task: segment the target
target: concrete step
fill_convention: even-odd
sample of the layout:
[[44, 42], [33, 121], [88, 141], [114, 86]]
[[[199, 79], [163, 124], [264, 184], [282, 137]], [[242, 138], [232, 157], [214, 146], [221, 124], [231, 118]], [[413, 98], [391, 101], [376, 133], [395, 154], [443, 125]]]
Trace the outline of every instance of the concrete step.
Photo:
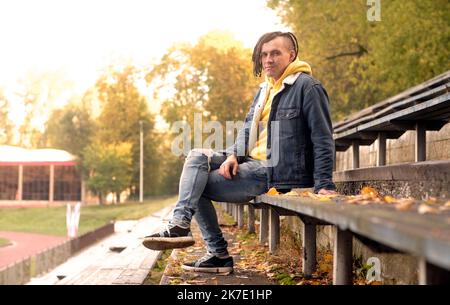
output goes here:
[[173, 211], [173, 206], [163, 209], [149, 216], [137, 221], [119, 221], [115, 223], [115, 233], [81, 252], [45, 275], [33, 279], [27, 284], [34, 285], [67, 285], [120, 284], [131, 285], [142, 284], [160, 255], [160, 251], [153, 251], [146, 248], [142, 245], [142, 241], [145, 236], [153, 233], [159, 231]]

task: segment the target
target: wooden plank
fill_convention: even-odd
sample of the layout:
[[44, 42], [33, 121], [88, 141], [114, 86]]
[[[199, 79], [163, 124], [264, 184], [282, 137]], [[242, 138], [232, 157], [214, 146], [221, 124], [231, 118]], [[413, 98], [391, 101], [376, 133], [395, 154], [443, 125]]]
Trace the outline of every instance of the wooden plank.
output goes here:
[[237, 224], [239, 229], [242, 229], [244, 226], [244, 205], [242, 204], [237, 204]]
[[416, 125], [415, 146], [415, 162], [419, 162], [427, 160], [426, 159], [426, 130], [423, 122], [417, 122]]
[[72, 276], [67, 277], [58, 282], [57, 285], [73, 285], [82, 284], [85, 279], [92, 276], [96, 272], [101, 268], [97, 265], [91, 265], [84, 269], [80, 272], [79, 273]]
[[102, 265], [103, 262], [118, 256], [118, 254], [113, 252], [105, 252], [104, 256], [100, 259], [93, 262], [88, 266], [77, 273], [72, 275], [69, 275], [63, 279], [58, 282], [57, 285], [73, 285], [82, 284], [85, 279], [94, 275], [93, 274], [100, 269], [101, 269]]
[[112, 281], [111, 284], [120, 285], [139, 285], [143, 284], [143, 283], [151, 271], [150, 269], [124, 269], [123, 272], [119, 274], [119, 276]]
[[367, 112], [367, 114], [346, 122], [343, 126], [336, 123], [334, 130], [335, 133], [340, 133], [344, 131], [352, 128], [362, 124], [398, 111], [411, 106], [431, 99], [443, 94], [447, 93], [447, 84], [431, 89], [426, 91], [422, 93], [399, 101], [387, 107], [377, 111], [373, 111]]
[[380, 118], [376, 119], [364, 124], [362, 124], [357, 127], [357, 131], [363, 131], [369, 128], [375, 127], [383, 123], [398, 120], [408, 120], [411, 116], [419, 114], [426, 114], [430, 111], [434, 111], [438, 109], [442, 109], [447, 108], [450, 104], [450, 92], [443, 95], [417, 105], [414, 105], [405, 109], [393, 113]]
[[302, 243], [303, 248], [302, 259], [302, 271], [305, 277], [311, 277], [316, 270], [316, 263], [317, 265], [316, 256], [316, 224], [310, 224], [305, 222], [303, 226]]
[[113, 281], [117, 279], [123, 271], [123, 269], [98, 269], [93, 275], [82, 280], [80, 284], [85, 285], [109, 285], [113, 283]]
[[255, 233], [255, 209], [252, 205], [248, 205], [248, 233], [250, 234]]
[[378, 181], [421, 181], [433, 179], [434, 180], [445, 179], [446, 176], [450, 176], [450, 160], [437, 160], [435, 161], [428, 161], [417, 163], [406, 163], [383, 166], [382, 168], [377, 167], [361, 168], [353, 170], [347, 170], [335, 172], [333, 175], [333, 182], [371, 181], [369, 180]]
[[158, 251], [152, 250], [147, 249], [150, 253], [143, 259], [139, 268], [144, 269], [153, 269], [157, 261], [160, 257], [162, 253], [162, 251]]
[[433, 120], [435, 116], [434, 114], [437, 110], [440, 114], [442, 110], [444, 113], [435, 119], [441, 121], [449, 118], [450, 114], [448, 111], [450, 104], [450, 93], [446, 93], [427, 101], [404, 109], [379, 118], [376, 118], [365, 123], [362, 123], [356, 127], [350, 128], [341, 132], [335, 132], [333, 138], [336, 140], [355, 135], [361, 132], [378, 129], [381, 126], [388, 126], [393, 130], [397, 130], [396, 124], [391, 124], [390, 121], [413, 120], [413, 119], [420, 120]]
[[450, 284], [450, 271], [436, 266], [428, 262], [427, 262], [425, 258], [421, 258], [419, 261], [419, 285], [437, 285]]
[[378, 136], [378, 140], [377, 157], [377, 166], [382, 166], [386, 165], [386, 133], [384, 132], [379, 132]]
[[397, 250], [409, 253], [413, 255], [425, 257], [429, 262], [446, 269], [450, 269], [450, 247], [450, 226], [448, 220], [448, 212], [441, 215], [421, 215], [414, 211], [410, 212], [398, 211], [392, 206], [381, 205], [377, 204], [361, 206], [348, 204], [336, 201], [324, 202], [319, 203], [311, 198], [297, 198], [278, 196], [263, 196], [258, 196], [258, 200], [266, 203], [295, 211], [301, 214], [310, 216], [347, 229], [355, 233], [366, 237]]
[[278, 213], [275, 209], [271, 208], [269, 210], [270, 219], [269, 232], [269, 251], [270, 253], [274, 253], [278, 248], [280, 243], [280, 218]]
[[232, 204], [232, 216], [235, 222], [236, 221], [237, 223], [237, 208], [236, 204]]
[[231, 215], [231, 204], [230, 203], [226, 203], [226, 210], [227, 214]]
[[333, 268], [333, 285], [352, 285], [352, 235], [349, 231], [339, 229], [337, 226], [335, 232], [334, 245]]
[[264, 244], [268, 241], [269, 223], [269, 208], [265, 206], [260, 209], [260, 225], [259, 240], [260, 244]]
[[[450, 79], [450, 71], [448, 71], [427, 81], [404, 91], [403, 92], [362, 110], [354, 114], [353, 114], [341, 121], [333, 124], [336, 129], [342, 130], [349, 127], [355, 126], [362, 123], [359, 119], [363, 119], [372, 114], [380, 112], [386, 109], [391, 105], [394, 105], [400, 103], [405, 100], [417, 98], [418, 99], [425, 99], [425, 95], [430, 91], [435, 90], [441, 90], [440, 86], [444, 88]], [[369, 118], [370, 120], [374, 118]]]
[[352, 168], [355, 169], [356, 169], [360, 167], [360, 158], [359, 145], [359, 141], [356, 140], [352, 142]]

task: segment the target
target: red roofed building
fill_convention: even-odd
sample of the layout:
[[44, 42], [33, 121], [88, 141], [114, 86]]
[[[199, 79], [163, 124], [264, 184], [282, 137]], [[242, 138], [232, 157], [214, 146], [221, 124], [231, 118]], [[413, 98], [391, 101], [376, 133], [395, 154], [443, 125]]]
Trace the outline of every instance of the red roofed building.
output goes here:
[[51, 149], [28, 149], [11, 146], [0, 145], [0, 202], [5, 204], [12, 203], [34, 204], [39, 203], [51, 203], [60, 201], [64, 203], [82, 201], [83, 194], [81, 174], [77, 166], [78, 158], [63, 150]]

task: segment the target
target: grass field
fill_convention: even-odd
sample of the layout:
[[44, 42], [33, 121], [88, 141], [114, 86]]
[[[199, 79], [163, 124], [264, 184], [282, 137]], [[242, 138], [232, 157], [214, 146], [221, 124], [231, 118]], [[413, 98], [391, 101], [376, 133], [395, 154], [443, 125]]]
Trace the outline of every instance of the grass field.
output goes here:
[[[0, 231], [10, 231], [27, 232], [61, 236], [67, 235], [66, 226], [66, 206], [60, 207], [36, 208], [6, 208], [0, 209]], [[78, 234], [80, 235], [93, 230], [108, 223], [113, 220], [127, 220], [138, 219], [144, 217], [176, 202], [176, 196], [172, 197], [147, 200], [142, 203], [124, 203], [117, 205], [104, 205], [82, 206], [81, 210], [79, 228]]]

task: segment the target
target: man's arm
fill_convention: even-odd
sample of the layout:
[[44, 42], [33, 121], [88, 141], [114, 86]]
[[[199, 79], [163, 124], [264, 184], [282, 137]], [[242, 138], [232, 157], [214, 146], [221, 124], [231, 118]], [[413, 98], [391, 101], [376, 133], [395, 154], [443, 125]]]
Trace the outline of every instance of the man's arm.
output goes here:
[[336, 190], [335, 184], [332, 181], [333, 164], [335, 144], [332, 135], [332, 126], [329, 108], [328, 96], [324, 88], [319, 84], [314, 84], [305, 95], [303, 107], [305, 116], [310, 132], [310, 137], [313, 144], [314, 166], [314, 176], [315, 186], [314, 188], [315, 192], [327, 193], [322, 190]]

